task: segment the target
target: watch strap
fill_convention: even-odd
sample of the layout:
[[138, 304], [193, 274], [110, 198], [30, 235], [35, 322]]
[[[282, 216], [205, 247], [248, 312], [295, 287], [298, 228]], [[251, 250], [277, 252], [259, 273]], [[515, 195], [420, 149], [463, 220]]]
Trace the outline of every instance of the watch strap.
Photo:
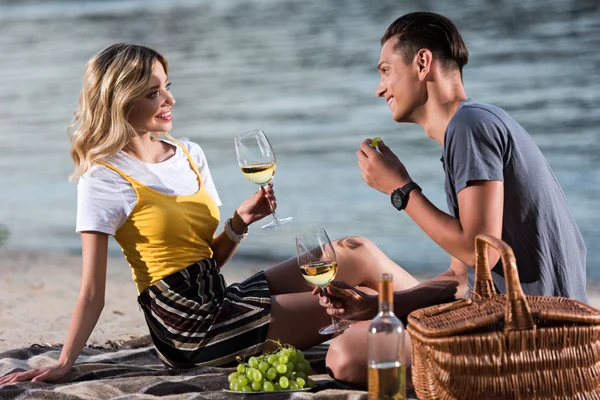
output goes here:
[[[415, 189], [422, 191], [421, 187], [416, 183], [416, 182], [412, 181], [395, 190], [392, 194], [392, 204], [399, 210], [404, 210], [408, 204], [409, 196], [410, 192]], [[394, 201], [394, 197], [398, 197], [399, 195], [402, 201], [399, 205]]]

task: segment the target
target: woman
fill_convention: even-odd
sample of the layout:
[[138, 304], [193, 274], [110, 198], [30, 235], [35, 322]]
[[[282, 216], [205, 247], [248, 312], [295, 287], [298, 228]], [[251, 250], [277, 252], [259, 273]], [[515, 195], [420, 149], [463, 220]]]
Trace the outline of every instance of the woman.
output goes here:
[[[105, 291], [108, 237], [113, 235], [122, 248], [138, 288], [138, 298], [159, 356], [167, 366], [182, 368], [200, 365], [228, 365], [238, 356], [247, 357], [262, 350], [267, 339], [277, 339], [300, 348], [310, 347], [323, 341], [317, 330], [329, 322], [329, 315], [320, 307], [318, 299], [311, 294], [312, 287], [301, 277], [294, 258], [227, 288], [219, 271], [231, 257], [246, 234], [248, 226], [270, 214], [277, 205], [272, 186], [260, 190], [243, 202], [226, 222], [224, 231], [217, 235], [220, 201], [203, 153], [199, 145], [186, 141], [178, 142], [166, 133], [172, 129], [171, 111], [176, 102], [169, 89], [167, 60], [154, 50], [138, 45], [115, 44], [98, 53], [88, 62], [71, 135], [71, 154], [76, 167], [72, 178], [79, 179], [77, 229], [82, 239], [82, 283], [63, 349], [55, 366], [12, 374], [0, 379], [0, 384], [24, 381], [56, 381], [66, 376], [90, 336], [103, 308]], [[397, 279], [396, 291], [418, 283], [369, 242], [361, 238], [347, 238], [334, 242], [340, 267], [338, 278], [350, 283], [376, 289], [378, 273], [390, 271], [407, 279]]]

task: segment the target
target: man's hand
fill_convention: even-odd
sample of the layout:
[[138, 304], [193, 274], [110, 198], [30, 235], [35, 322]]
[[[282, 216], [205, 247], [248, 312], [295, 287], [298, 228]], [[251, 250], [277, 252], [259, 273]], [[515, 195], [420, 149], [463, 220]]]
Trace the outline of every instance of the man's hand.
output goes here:
[[369, 295], [353, 287], [342, 281], [334, 280], [327, 287], [327, 294], [324, 294], [319, 287], [315, 287], [312, 293], [319, 296], [320, 305], [327, 308], [327, 313], [341, 319], [350, 320], [367, 320], [371, 319], [377, 314], [378, 304], [377, 295]]
[[360, 149], [357, 151], [358, 165], [362, 172], [362, 176], [366, 183], [377, 190], [389, 195], [396, 189], [411, 181], [411, 179], [404, 165], [394, 153], [380, 140], [378, 146], [379, 152], [371, 146], [371, 139], [367, 139], [361, 143]]

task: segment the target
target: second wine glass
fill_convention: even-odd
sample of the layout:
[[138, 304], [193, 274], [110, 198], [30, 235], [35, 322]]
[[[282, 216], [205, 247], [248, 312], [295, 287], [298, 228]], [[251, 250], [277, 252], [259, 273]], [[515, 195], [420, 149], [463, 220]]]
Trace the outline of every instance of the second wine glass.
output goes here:
[[[319, 286], [324, 293], [327, 294], [327, 286], [335, 277], [338, 270], [338, 266], [334, 248], [325, 230], [319, 228], [317, 231], [300, 234], [296, 238], [297, 261], [302, 274], [305, 280], [312, 284]], [[332, 313], [331, 318], [333, 323], [319, 330], [320, 334], [328, 335], [341, 332], [352, 325], [347, 321], [336, 321]]]
[[[267, 185], [272, 179], [276, 170], [276, 160], [274, 152], [266, 135], [261, 129], [256, 129], [241, 134], [235, 137], [235, 145], [238, 164], [244, 176], [251, 182], [261, 186]], [[273, 221], [260, 228], [267, 230], [289, 223], [294, 217], [278, 218], [274, 210], [272, 211]]]

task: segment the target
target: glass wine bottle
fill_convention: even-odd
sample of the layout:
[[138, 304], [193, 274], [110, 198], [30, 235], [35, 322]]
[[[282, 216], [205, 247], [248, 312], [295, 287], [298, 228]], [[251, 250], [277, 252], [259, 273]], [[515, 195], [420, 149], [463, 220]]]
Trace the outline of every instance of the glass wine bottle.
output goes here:
[[402, 323], [395, 315], [393, 311], [393, 275], [388, 273], [381, 273], [379, 277], [379, 312], [369, 325], [368, 336], [368, 400], [406, 400], [406, 362], [405, 358], [408, 353], [405, 348], [407, 343], [405, 339], [406, 332]]

